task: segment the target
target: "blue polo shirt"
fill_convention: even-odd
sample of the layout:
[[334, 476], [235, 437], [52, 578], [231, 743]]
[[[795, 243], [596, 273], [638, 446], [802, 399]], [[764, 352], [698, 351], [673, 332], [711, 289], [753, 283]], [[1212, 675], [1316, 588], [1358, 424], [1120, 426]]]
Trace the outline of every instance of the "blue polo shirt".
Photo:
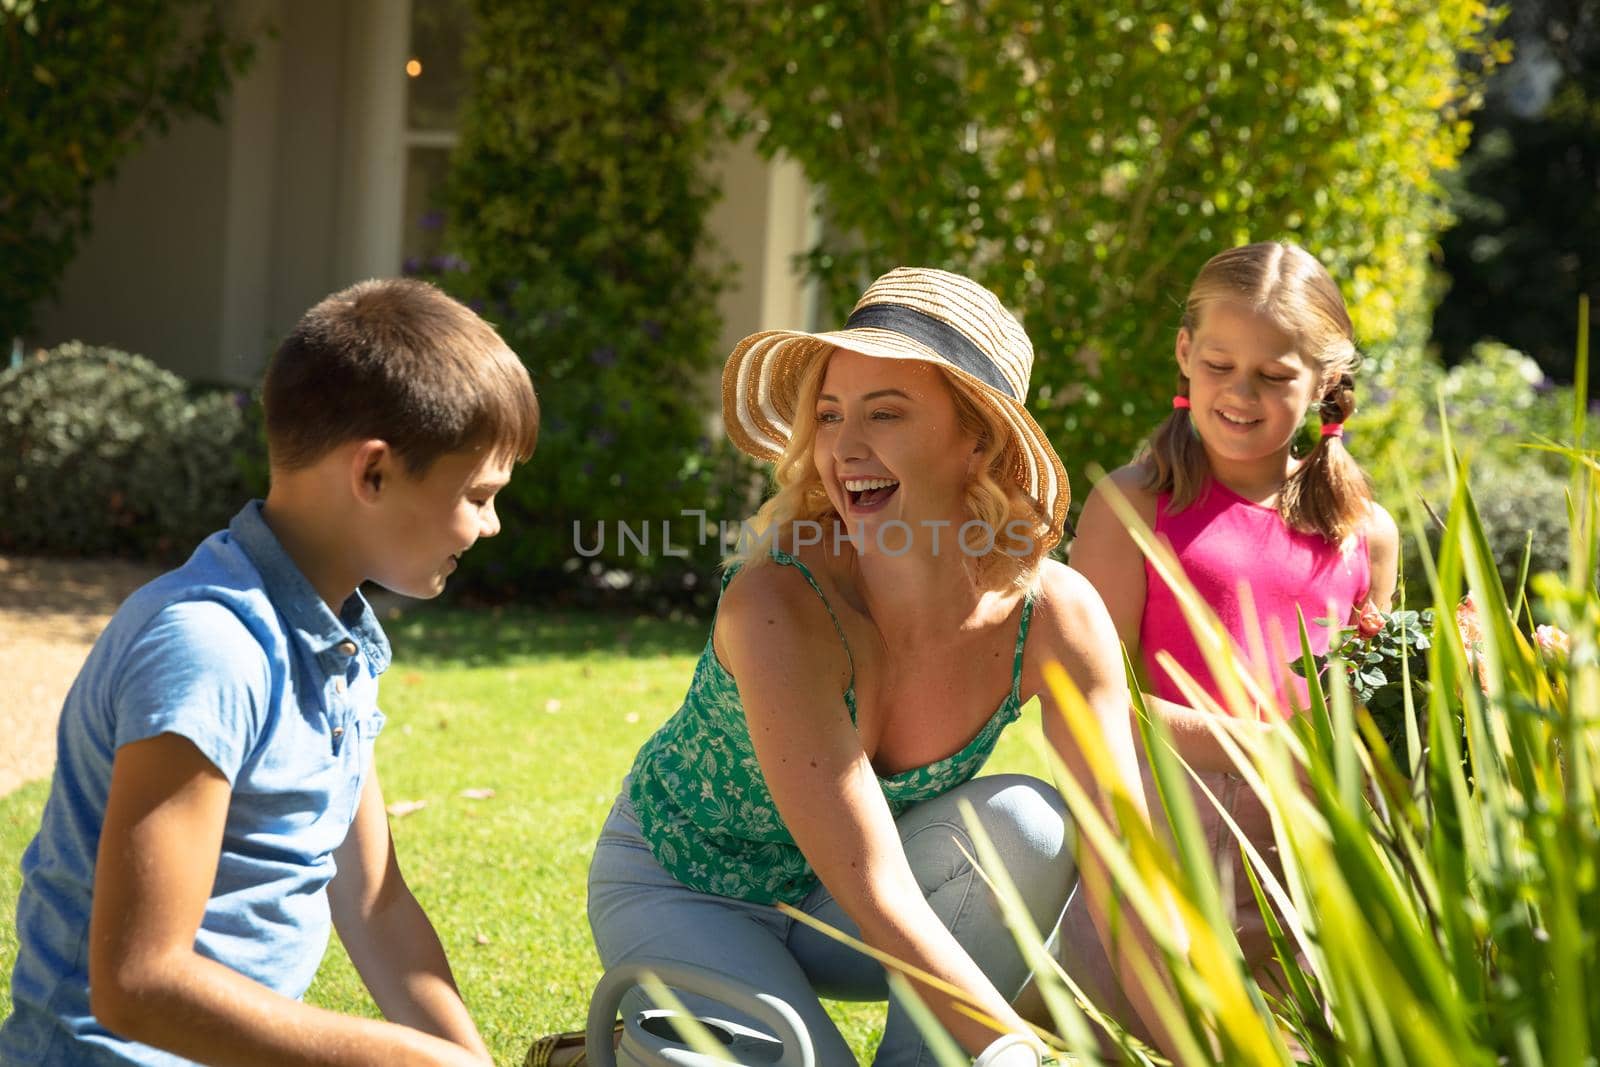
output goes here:
[[196, 938], [195, 950], [286, 996], [302, 997], [323, 956], [331, 925], [325, 888], [335, 873], [334, 851], [346, 837], [384, 717], [376, 705], [378, 678], [391, 658], [388, 642], [364, 597], [353, 593], [336, 617], [288, 557], [252, 501], [221, 531], [205, 540], [186, 563], [140, 589], [122, 605], [94, 646], [66, 699], [58, 730], [57, 764], [39, 832], [24, 853], [17, 923], [19, 950], [12, 977], [13, 1012], [0, 1028], [0, 1065], [181, 1064], [189, 1061], [112, 1036], [90, 1015], [88, 993], [88, 932], [96, 859], [115, 752], [119, 746], [168, 732], [188, 738], [225, 775], [232, 789], [214, 887]]

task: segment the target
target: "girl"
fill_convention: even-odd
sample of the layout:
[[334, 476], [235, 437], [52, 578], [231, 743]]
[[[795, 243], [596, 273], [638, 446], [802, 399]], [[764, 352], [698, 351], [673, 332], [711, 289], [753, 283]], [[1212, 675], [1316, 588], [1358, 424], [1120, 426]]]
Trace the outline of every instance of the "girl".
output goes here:
[[[1355, 621], [1366, 606], [1387, 610], [1396, 582], [1398, 531], [1391, 517], [1373, 501], [1366, 478], [1341, 442], [1345, 422], [1355, 411], [1353, 375], [1360, 362], [1349, 317], [1336, 284], [1317, 258], [1293, 244], [1268, 242], [1226, 250], [1206, 263], [1189, 292], [1176, 343], [1178, 386], [1171, 413], [1136, 462], [1108, 476], [1148, 525], [1169, 543], [1189, 580], [1213, 609], [1274, 704], [1257, 712], [1269, 724], [1291, 715], [1306, 699], [1305, 682], [1287, 668], [1300, 654], [1298, 617], [1304, 617], [1314, 653], [1325, 654], [1333, 631], [1324, 620]], [[1228, 757], [1156, 655], [1164, 650], [1213, 697], [1223, 699], [1173, 593], [1148, 564], [1098, 486], [1084, 506], [1071, 562], [1100, 592], [1123, 642], [1142, 669], [1147, 705], [1164, 720], [1179, 754], [1201, 775], [1270, 863], [1275, 854], [1270, 824], [1256, 796], [1241, 782]], [[1270, 962], [1271, 948], [1243, 871], [1238, 845], [1210, 801], [1196, 791], [1196, 804], [1211, 840], [1224, 888], [1233, 887], [1236, 927], [1248, 963], [1259, 971]], [[1087, 932], [1081, 907], [1070, 906], [1061, 946], [1069, 972], [1113, 997], [1108, 964]], [[1292, 441], [1312, 408], [1318, 413], [1322, 432], [1309, 455], [1295, 456]], [[1146, 767], [1146, 786], [1154, 807], [1154, 786]]]

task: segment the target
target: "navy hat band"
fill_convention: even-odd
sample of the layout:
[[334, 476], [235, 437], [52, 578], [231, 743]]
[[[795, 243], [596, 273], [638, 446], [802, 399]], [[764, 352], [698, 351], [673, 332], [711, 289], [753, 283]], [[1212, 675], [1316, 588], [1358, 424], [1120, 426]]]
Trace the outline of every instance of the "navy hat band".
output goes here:
[[1013, 387], [990, 358], [962, 333], [950, 324], [911, 307], [890, 303], [874, 303], [860, 308], [850, 315], [843, 329], [871, 328], [884, 329], [900, 334], [933, 350], [953, 365], [1016, 401], [1022, 401]]

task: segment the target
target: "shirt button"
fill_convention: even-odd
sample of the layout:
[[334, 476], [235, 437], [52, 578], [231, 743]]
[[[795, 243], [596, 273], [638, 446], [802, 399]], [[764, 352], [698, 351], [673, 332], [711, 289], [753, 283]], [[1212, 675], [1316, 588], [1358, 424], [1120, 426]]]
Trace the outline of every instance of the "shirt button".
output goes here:
[[337, 676], [334, 680], [334, 687], [336, 691], [341, 693], [345, 691], [347, 683], [345, 678], [342, 676]]
[[358, 650], [357, 646], [354, 641], [347, 639], [338, 644], [337, 650], [345, 656], [354, 656]]
[[335, 739], [341, 738], [345, 732], [343, 727], [335, 727], [332, 731], [332, 737]]

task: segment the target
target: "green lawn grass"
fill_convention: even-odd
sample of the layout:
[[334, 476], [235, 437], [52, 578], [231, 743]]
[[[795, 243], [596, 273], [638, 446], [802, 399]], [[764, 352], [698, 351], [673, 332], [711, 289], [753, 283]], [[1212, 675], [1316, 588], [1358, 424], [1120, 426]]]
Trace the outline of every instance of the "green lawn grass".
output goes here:
[[[445, 943], [465, 998], [498, 1062], [518, 1065], [533, 1035], [582, 1026], [588, 994], [601, 974], [584, 915], [585, 876], [595, 837], [639, 744], [678, 706], [705, 637], [705, 623], [512, 611], [474, 611], [432, 607], [411, 611], [387, 624], [396, 660], [383, 682], [382, 705], [389, 719], [376, 752], [387, 801], [425, 801], [425, 806], [391, 822], [402, 866]], [[0, 968], [8, 976], [17, 947], [14, 919], [20, 856], [36, 829], [49, 784], [41, 781], [0, 800]], [[306, 999], [337, 1010], [375, 1016], [377, 1011], [336, 941]], [[1036, 706], [1020, 725], [1008, 732], [988, 770], [1041, 773]], [[867, 1060], [881, 1030], [882, 1005], [835, 1005], [832, 1009], [858, 1055]], [[0, 990], [0, 1016], [10, 1011], [9, 979]], [[463, 790], [493, 789], [492, 799], [468, 799]]]

